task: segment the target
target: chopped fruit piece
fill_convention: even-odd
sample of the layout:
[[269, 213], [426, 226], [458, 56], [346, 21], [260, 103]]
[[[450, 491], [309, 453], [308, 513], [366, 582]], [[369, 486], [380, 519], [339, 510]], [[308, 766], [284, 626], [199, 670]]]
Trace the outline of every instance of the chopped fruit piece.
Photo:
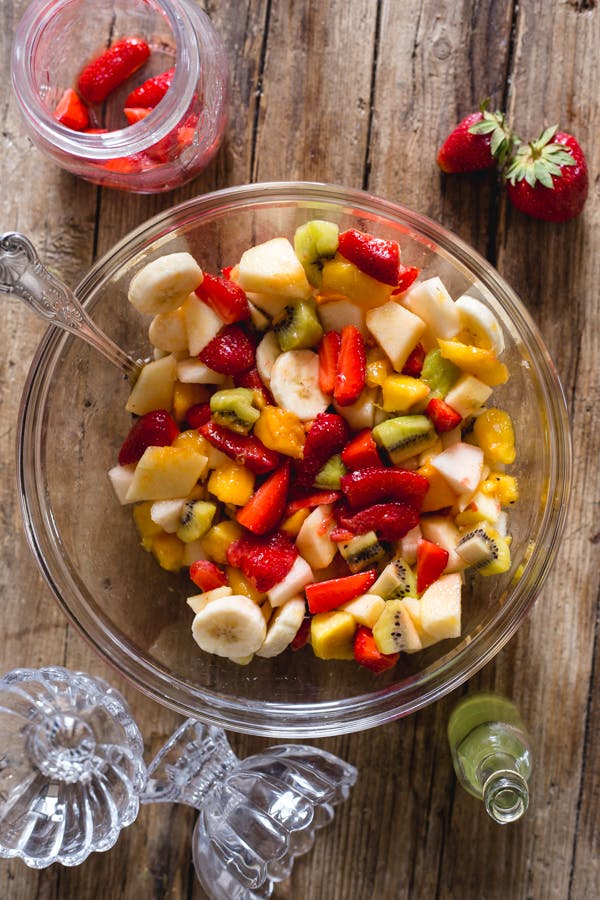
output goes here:
[[382, 540], [391, 541], [398, 540], [419, 522], [419, 512], [413, 505], [405, 503], [392, 502], [376, 504], [354, 513], [349, 507], [338, 506], [334, 511], [338, 525], [349, 530], [354, 534], [361, 534], [373, 530]]
[[138, 462], [147, 448], [151, 446], [170, 446], [181, 431], [170, 414], [165, 410], [155, 410], [145, 414], [134, 423], [119, 452], [118, 461], [120, 465]]
[[272, 325], [281, 351], [308, 349], [317, 344], [323, 334], [323, 330], [317, 316], [313, 303], [303, 300], [297, 300], [286, 305], [273, 319]]
[[230, 565], [239, 567], [242, 571], [252, 582], [259, 591], [266, 592], [270, 590], [288, 574], [298, 554], [297, 550], [288, 537], [280, 533], [276, 533], [265, 537], [250, 535], [234, 540], [227, 549], [227, 559]]
[[318, 349], [319, 363], [319, 387], [322, 392], [332, 394], [334, 389], [341, 341], [340, 334], [336, 331], [329, 331], [321, 338]]
[[322, 273], [323, 261], [333, 257], [337, 251], [339, 230], [336, 224], [321, 220], [312, 220], [298, 227], [294, 235], [294, 250], [305, 271], [309, 282], [315, 287], [320, 287], [322, 283]]
[[399, 374], [394, 374], [386, 378], [382, 385], [382, 401], [383, 409], [387, 412], [406, 413], [422, 403], [430, 393], [429, 388], [422, 380], [410, 376]]
[[254, 653], [261, 647], [266, 635], [266, 623], [259, 607], [244, 595], [231, 595], [217, 598], [205, 606], [196, 614], [192, 626], [192, 635], [203, 651], [225, 657], [238, 659]]
[[360, 306], [345, 299], [329, 299], [317, 295], [318, 307], [318, 313], [322, 326], [326, 332], [335, 331], [339, 333], [344, 326], [351, 324], [358, 328], [364, 338], [368, 336], [365, 318], [365, 310]]
[[461, 442], [457, 442], [432, 459], [431, 464], [446, 480], [456, 493], [474, 492], [480, 481], [483, 468], [483, 452], [479, 447]]
[[461, 415], [448, 404], [440, 398], [433, 398], [427, 403], [426, 412], [433, 422], [435, 428], [438, 433], [445, 433], [454, 429], [461, 423], [462, 419]]
[[[187, 421], [187, 415], [191, 408], [203, 405], [208, 398], [208, 392], [203, 385], [175, 381], [173, 391], [173, 417], [178, 424]], [[206, 407], [210, 408], [207, 402]]]
[[395, 666], [399, 658], [399, 653], [387, 654], [382, 654], [377, 647], [371, 630], [364, 626], [359, 626], [354, 639], [354, 658], [361, 665], [372, 670], [377, 674]]
[[345, 406], [343, 406], [334, 401], [334, 407], [339, 414], [343, 417], [351, 429], [355, 431], [373, 427], [377, 410], [377, 392], [372, 389], [364, 389], [355, 403]]
[[[176, 252], [154, 259], [141, 268], [131, 280], [128, 291], [128, 301], [140, 312], [154, 315], [173, 311], [182, 305], [190, 293], [202, 282], [204, 272], [188, 252]], [[189, 338], [190, 334], [190, 324], [186, 319], [186, 325]]]
[[243, 529], [235, 522], [231, 520], [224, 520], [211, 527], [208, 532], [201, 538], [201, 545], [203, 550], [215, 563], [223, 565], [228, 562], [228, 550], [231, 545], [242, 537], [243, 533]]
[[271, 658], [281, 653], [291, 644], [304, 620], [305, 612], [305, 603], [303, 597], [292, 597], [276, 609], [270, 619], [265, 639], [256, 654], [260, 657]]
[[216, 511], [216, 507], [214, 503], [201, 500], [188, 500], [183, 505], [179, 526], [176, 532], [177, 536], [185, 543], [190, 543], [199, 539], [209, 530]]
[[255, 359], [254, 347], [250, 339], [240, 326], [235, 324], [225, 326], [201, 351], [199, 355], [200, 360], [212, 370], [227, 375], [235, 375], [247, 370], [254, 365]]
[[254, 393], [250, 389], [238, 387], [217, 391], [211, 396], [210, 403], [211, 414], [214, 423], [227, 428], [242, 435], [247, 435], [260, 416], [259, 410], [253, 405]]
[[463, 373], [459, 378], [452, 388], [446, 394], [445, 400], [448, 405], [465, 418], [479, 411], [483, 405], [492, 393], [492, 388], [480, 380], [467, 373]]
[[516, 458], [515, 446], [515, 437], [511, 418], [505, 411], [494, 407], [490, 407], [482, 412], [475, 421], [473, 432], [476, 440], [483, 451], [487, 460], [492, 463], [512, 464]]
[[392, 374], [393, 369], [390, 361], [384, 352], [378, 346], [367, 349], [366, 380], [367, 387], [375, 388], [380, 387], [388, 376]]
[[315, 477], [314, 486], [322, 489], [339, 490], [341, 477], [347, 472], [346, 468], [343, 463], [340, 454], [334, 454], [324, 465], [318, 472]]
[[385, 567], [370, 590], [372, 594], [378, 595], [386, 601], [416, 594], [416, 581], [413, 572], [406, 560], [401, 557], [396, 557]]
[[153, 504], [149, 501], [145, 502], [139, 503], [133, 508], [133, 518], [141, 539], [141, 543], [145, 550], [150, 551], [155, 537], [163, 533], [163, 528], [152, 520], [151, 511]]
[[199, 594], [191, 596], [186, 599], [186, 603], [192, 610], [196, 614], [202, 610], [207, 604], [222, 597], [232, 596], [233, 592], [230, 586], [218, 586], [212, 589], [204, 591]]
[[310, 612], [314, 614], [332, 610], [349, 601], [367, 592], [377, 577], [375, 570], [367, 571], [340, 578], [315, 583], [306, 585], [305, 591]]
[[356, 265], [360, 270], [376, 280], [395, 287], [398, 283], [399, 277], [400, 253], [399, 245], [394, 241], [374, 237], [369, 234], [353, 229], [349, 229], [339, 235], [338, 251], [345, 258]]
[[364, 343], [362, 336], [356, 327], [352, 325], [346, 325], [342, 330], [337, 369], [334, 387], [334, 400], [341, 406], [348, 406], [354, 403], [358, 398], [365, 386], [366, 358]]
[[268, 448], [284, 455], [297, 459], [302, 458], [306, 435], [301, 421], [294, 413], [284, 410], [277, 406], [267, 405], [261, 412], [259, 418], [254, 427], [254, 435]]
[[444, 398], [459, 378], [461, 373], [459, 368], [450, 361], [442, 357], [439, 347], [429, 351], [425, 356], [420, 376], [423, 381], [429, 386], [432, 396]]
[[110, 93], [127, 79], [145, 63], [150, 55], [150, 48], [144, 40], [136, 37], [125, 37], [116, 42], [84, 68], [79, 76], [77, 84], [79, 93], [88, 103], [97, 104], [104, 102]]
[[401, 372], [415, 346], [419, 341], [426, 329], [426, 325], [420, 317], [393, 300], [369, 310], [366, 315], [366, 324], [373, 337], [388, 356], [395, 370]]
[[503, 507], [514, 503], [519, 499], [519, 492], [517, 480], [514, 476], [499, 472], [493, 471], [481, 485], [481, 489], [482, 493], [495, 498]]
[[126, 496], [127, 502], [146, 500], [159, 500], [188, 496], [206, 469], [207, 458], [192, 450], [183, 447], [163, 446], [159, 447], [148, 446], [137, 464], [131, 485]]
[[349, 541], [340, 543], [339, 548], [341, 556], [343, 557], [352, 573], [356, 573], [375, 566], [385, 558], [386, 552], [385, 547], [378, 541], [375, 531], [371, 531], [352, 537]]
[[237, 434], [212, 422], [208, 422], [200, 427], [199, 431], [213, 446], [241, 464], [246, 466], [256, 474], [263, 474], [271, 471], [279, 465], [281, 458], [279, 454], [265, 447], [258, 438], [248, 435]]
[[225, 575], [233, 593], [246, 595], [258, 605], [262, 606], [266, 600], [266, 593], [259, 592], [249, 579], [243, 574], [239, 568], [232, 566], [227, 566]]
[[237, 521], [246, 528], [256, 534], [265, 534], [274, 529], [283, 516], [289, 487], [290, 475], [290, 462], [285, 462], [280, 468], [272, 474], [257, 490], [243, 508], [238, 511], [236, 515]]
[[77, 131], [86, 131], [88, 134], [89, 119], [89, 115], [86, 107], [78, 95], [73, 89], [69, 88], [62, 95], [57, 105], [53, 115], [56, 120], [67, 128]]
[[270, 389], [277, 404], [284, 409], [295, 414], [303, 421], [310, 421], [326, 410], [331, 400], [330, 396], [324, 394], [319, 387], [319, 359], [317, 353], [308, 349], [287, 351], [278, 355], [272, 366], [270, 380]]
[[358, 433], [344, 448], [341, 455], [343, 464], [350, 470], [354, 470], [375, 466], [380, 466], [381, 462], [377, 448], [372, 436], [371, 430], [367, 428]]
[[363, 625], [371, 629], [385, 608], [385, 602], [383, 598], [377, 594], [373, 593], [366, 593], [344, 604], [339, 608], [350, 613], [355, 619], [359, 625]]
[[443, 572], [447, 564], [449, 556], [448, 550], [428, 540], [422, 539], [418, 541], [417, 550], [417, 593], [422, 594]]
[[373, 627], [373, 635], [376, 646], [380, 653], [387, 654], [402, 652], [416, 652], [422, 649], [422, 645], [414, 625], [401, 599], [393, 599], [386, 602], [385, 609]]
[[265, 406], [274, 404], [274, 400], [270, 393], [263, 383], [258, 371], [257, 367], [253, 367], [234, 376], [234, 383], [236, 387], [244, 387], [253, 391], [254, 395], [253, 404], [263, 410]]
[[299, 555], [297, 555], [291, 567], [285, 576], [268, 590], [268, 599], [272, 607], [277, 607], [282, 605], [292, 597], [299, 595], [307, 584], [311, 583], [314, 579], [314, 575], [308, 563]]
[[356, 628], [356, 623], [353, 617], [347, 612], [337, 610], [317, 614], [312, 617], [310, 635], [313, 652], [319, 659], [354, 659], [353, 641]]
[[401, 301], [404, 306], [422, 320], [436, 338], [453, 338], [460, 329], [460, 317], [453, 301], [440, 278], [436, 276], [425, 281], [414, 284], [402, 297]]
[[225, 323], [230, 324], [250, 319], [250, 309], [245, 292], [239, 285], [230, 280], [205, 273], [202, 284], [195, 291], [196, 295], [214, 311]]
[[190, 566], [189, 573], [191, 579], [194, 583], [201, 591], [206, 592], [227, 585], [227, 579], [224, 572], [209, 560], [197, 560]]
[[295, 651], [302, 649], [307, 643], [310, 636], [311, 624], [311, 617], [305, 616], [302, 623], [290, 645], [291, 649]]
[[457, 573], [443, 575], [426, 590], [420, 601], [421, 621], [422, 626], [427, 633], [439, 640], [460, 637], [461, 629], [461, 576]]
[[151, 551], [161, 568], [171, 572], [179, 572], [183, 565], [183, 557], [185, 544], [174, 534], [160, 533], [152, 540]]
[[175, 72], [175, 67], [148, 79], [142, 84], [130, 92], [125, 102], [125, 107], [142, 107], [148, 109], [153, 109], [163, 98], [170, 86]]
[[169, 410], [172, 406], [173, 394], [176, 377], [176, 358], [171, 354], [160, 359], [152, 361], [144, 365], [138, 377], [126, 403], [126, 411], [141, 416], [158, 409], [164, 409]]
[[416, 509], [420, 509], [424, 497], [429, 487], [427, 479], [417, 472], [385, 467], [380, 465], [356, 470], [343, 476], [341, 480], [341, 488], [350, 505], [354, 509], [359, 509], [383, 501], [401, 501], [413, 505]]
[[151, 113], [151, 109], [141, 108], [126, 107], [124, 110], [125, 117], [130, 125], [134, 124], [140, 121], [146, 117]]
[[417, 472], [427, 479], [429, 486], [422, 503], [421, 510], [422, 513], [437, 511], [453, 505], [456, 500], [456, 493], [450, 486], [446, 480], [440, 472], [432, 466], [430, 460], [417, 469]]
[[502, 574], [510, 568], [511, 560], [510, 550], [507, 540], [499, 534], [497, 530], [487, 522], [482, 522], [479, 526], [463, 536], [456, 546], [457, 553], [464, 559], [467, 564], [476, 568], [480, 574], [486, 575]]
[[504, 351], [504, 338], [502, 330], [495, 315], [483, 302], [465, 293], [455, 301], [455, 305], [459, 312], [461, 324], [461, 330], [457, 336], [460, 341], [493, 351], [497, 356]]
[[243, 253], [238, 266], [236, 279], [244, 290], [295, 299], [307, 299], [310, 294], [310, 286], [303, 267], [295, 253], [291, 243], [286, 238], [280, 237], [252, 247]]
[[285, 512], [286, 516], [290, 516], [299, 510], [308, 509], [323, 505], [332, 504], [341, 498], [342, 494], [338, 491], [317, 491], [300, 497], [297, 497], [289, 502]]
[[304, 448], [303, 459], [298, 461], [295, 467], [295, 485], [300, 488], [307, 488], [311, 487], [317, 474], [330, 457], [341, 452], [348, 438], [349, 432], [348, 426], [342, 417], [336, 414], [323, 412], [316, 416], [308, 432]]
[[509, 374], [506, 365], [500, 362], [492, 351], [470, 345], [464, 344], [456, 340], [451, 341], [439, 339], [438, 343], [442, 357], [448, 359], [461, 369], [473, 375], [486, 384], [493, 387], [504, 383], [508, 380]]
[[495, 499], [478, 489], [473, 495], [467, 506], [455, 516], [456, 525], [461, 526], [471, 526], [479, 523], [485, 521], [495, 524], [498, 520], [501, 512], [500, 503]]
[[392, 293], [394, 295], [403, 293], [409, 289], [420, 273], [420, 270], [414, 266], [405, 266], [401, 264], [399, 268], [398, 285]]
[[410, 353], [402, 369], [402, 374], [418, 378], [421, 374], [426, 354], [425, 347], [419, 342]]
[[407, 415], [385, 420], [374, 427], [372, 432], [375, 442], [384, 449], [393, 463], [397, 466], [405, 460], [422, 452], [433, 444], [436, 440], [436, 434], [432, 422], [424, 415]]
[[333, 259], [324, 262], [322, 275], [323, 279], [320, 293], [318, 297], [319, 303], [327, 303], [334, 301], [346, 300], [366, 310], [386, 302], [391, 294], [392, 288], [363, 272], [353, 263], [346, 259], [338, 253]]
[[194, 429], [198, 429], [207, 422], [210, 421], [211, 415], [210, 402], [195, 404], [188, 409], [186, 413], [185, 419], [190, 428]]
[[242, 506], [248, 502], [253, 493], [255, 476], [249, 469], [232, 461], [228, 461], [212, 471], [207, 484], [207, 490], [221, 502], [238, 506]]
[[[189, 353], [191, 357], [197, 356], [202, 350], [219, 332], [223, 326], [223, 320], [206, 304], [199, 299], [195, 294], [190, 292], [182, 303], [188, 341]], [[195, 284], [196, 289], [201, 282], [202, 278]]]
[[[310, 510], [308, 508], [298, 509], [298, 510], [285, 518], [280, 526], [280, 531], [293, 538], [297, 538], [297, 537], [304, 522], [310, 514]], [[310, 565], [313, 565], [308, 559]]]

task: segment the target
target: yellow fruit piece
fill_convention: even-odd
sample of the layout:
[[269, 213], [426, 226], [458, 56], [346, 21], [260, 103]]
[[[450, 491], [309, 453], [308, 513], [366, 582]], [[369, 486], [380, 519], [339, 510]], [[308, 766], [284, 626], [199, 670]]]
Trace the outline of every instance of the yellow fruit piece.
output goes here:
[[128, 502], [169, 499], [188, 496], [198, 480], [206, 470], [208, 459], [194, 449], [170, 446], [148, 446], [137, 464], [132, 482], [126, 496]]
[[173, 416], [178, 423], [183, 422], [186, 414], [189, 408], [194, 405], [207, 402], [209, 398], [209, 394], [205, 386], [201, 384], [187, 383], [176, 381], [174, 385], [173, 394]]
[[265, 624], [269, 624], [270, 619], [273, 612], [273, 608], [268, 600], [264, 600], [266, 601], [260, 605], [260, 609], [263, 616], [265, 620]]
[[163, 532], [163, 529], [151, 519], [150, 512], [153, 504], [152, 501], [147, 501], [135, 505], [133, 509], [133, 518], [141, 539], [141, 543], [145, 550], [151, 551], [153, 539], [159, 534]]
[[211, 445], [196, 429], [189, 429], [180, 433], [175, 439], [171, 445], [175, 447], [186, 447], [194, 450], [204, 456], [208, 456]]
[[222, 565], [227, 563], [227, 549], [232, 542], [239, 539], [243, 533], [242, 527], [238, 524], [230, 520], [223, 520], [210, 528], [208, 532], [201, 538], [201, 544], [202, 548], [209, 558], [216, 563]]
[[413, 377], [399, 374], [394, 374], [386, 378], [382, 385], [383, 409], [388, 412], [394, 412], [403, 413], [408, 412], [429, 395], [429, 387], [421, 380]]
[[492, 463], [512, 464], [516, 456], [514, 431], [511, 418], [508, 413], [503, 410], [494, 407], [490, 407], [482, 412], [475, 420], [473, 431], [475, 439], [484, 453], [487, 460]]
[[423, 504], [421, 508], [421, 512], [432, 512], [452, 506], [456, 500], [456, 495], [449, 485], [444, 477], [432, 466], [429, 461], [416, 470], [429, 480], [429, 488], [424, 498]]
[[514, 503], [519, 499], [519, 491], [517, 479], [514, 476], [498, 472], [491, 472], [487, 479], [483, 481], [480, 487], [481, 491], [486, 494], [494, 497], [503, 507]]
[[365, 309], [377, 307], [385, 303], [390, 297], [393, 287], [382, 283], [364, 273], [355, 265], [337, 253], [332, 260], [325, 261], [323, 268], [323, 281], [319, 297], [320, 301], [330, 300], [334, 297], [345, 297]]
[[263, 605], [266, 599], [267, 595], [258, 591], [255, 586], [251, 583], [237, 567], [229, 566], [225, 569], [228, 582], [232, 590], [233, 594], [239, 595], [240, 594], [247, 596], [258, 605]]
[[310, 509], [306, 508], [304, 509], [300, 509], [284, 520], [280, 526], [280, 530], [292, 537], [296, 537], [297, 536], [304, 521], [310, 514]]
[[422, 466], [431, 461], [436, 456], [443, 452], [444, 448], [441, 438], [437, 437], [434, 442], [419, 454], [418, 461], [419, 466]]
[[230, 461], [219, 466], [212, 471], [208, 481], [207, 488], [210, 493], [217, 497], [221, 502], [238, 506], [242, 506], [247, 503], [253, 493], [255, 477], [253, 473], [243, 465]]
[[393, 368], [389, 359], [385, 353], [378, 347], [374, 347], [367, 350], [366, 377], [366, 383], [368, 387], [375, 388], [381, 386], [384, 382], [393, 372]]
[[306, 439], [304, 427], [300, 419], [292, 412], [287, 411], [277, 406], [264, 406], [254, 428], [254, 434], [268, 448], [296, 459], [302, 458], [304, 444]]
[[155, 537], [152, 541], [151, 551], [162, 568], [171, 572], [177, 572], [182, 568], [183, 564], [184, 543], [174, 534], [163, 532]]
[[338, 610], [328, 612], [318, 613], [311, 618], [311, 642], [315, 655], [322, 659], [354, 659], [353, 640], [357, 625], [356, 621], [350, 613]]
[[464, 371], [475, 376], [489, 386], [497, 386], [506, 382], [509, 376], [508, 368], [498, 360], [494, 353], [490, 350], [465, 344], [455, 340], [438, 339], [438, 343], [442, 357], [448, 359]]

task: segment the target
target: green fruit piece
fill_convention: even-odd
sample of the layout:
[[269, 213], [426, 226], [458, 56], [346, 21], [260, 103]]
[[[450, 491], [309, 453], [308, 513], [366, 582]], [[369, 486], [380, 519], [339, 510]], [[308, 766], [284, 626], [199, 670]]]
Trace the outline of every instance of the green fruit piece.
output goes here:
[[310, 284], [319, 289], [322, 285], [322, 275], [323, 261], [334, 257], [338, 246], [339, 231], [338, 226], [333, 223], [322, 220], [312, 220], [297, 228], [294, 237], [294, 246], [295, 252], [304, 269]]
[[417, 597], [416, 580], [413, 571], [403, 558], [397, 557], [390, 562], [383, 570], [374, 585], [369, 589], [370, 593], [378, 594], [385, 600], [400, 599], [407, 596]]
[[323, 334], [323, 330], [313, 305], [305, 301], [299, 301], [286, 305], [273, 321], [273, 326], [280, 348], [283, 352], [291, 350], [312, 348], [317, 344]]
[[317, 474], [314, 482], [314, 486], [319, 488], [331, 490], [339, 490], [341, 485], [340, 482], [341, 478], [347, 471], [340, 454], [336, 454], [327, 461]]
[[430, 418], [420, 415], [408, 415], [387, 419], [375, 426], [372, 430], [372, 436], [376, 443], [386, 451], [391, 461], [396, 464], [422, 452], [434, 443], [436, 439], [436, 432]]
[[198, 500], [189, 500], [184, 505], [181, 516], [181, 522], [176, 533], [177, 537], [185, 543], [189, 543], [200, 538], [209, 530], [216, 511], [216, 505], [210, 502]]
[[456, 552], [466, 561], [468, 565], [476, 568], [479, 573], [487, 576], [504, 573], [510, 568], [511, 562], [510, 548], [505, 538], [498, 533], [489, 523], [482, 522], [481, 525], [465, 534], [456, 545]]
[[247, 388], [231, 388], [215, 392], [210, 399], [210, 408], [214, 422], [241, 434], [248, 434], [260, 415], [260, 411], [253, 406], [254, 392]]
[[429, 387], [431, 392], [431, 396], [438, 398], [444, 398], [461, 374], [461, 370], [451, 361], [442, 357], [440, 349], [436, 348], [428, 352], [424, 359], [420, 377]]
[[351, 572], [354, 573], [359, 572], [367, 568], [374, 566], [385, 557], [385, 549], [378, 540], [375, 531], [369, 531], [364, 534], [358, 535], [349, 541], [344, 543], [340, 543], [339, 548], [341, 555], [346, 561]]
[[386, 602], [385, 608], [372, 630], [374, 641], [380, 653], [389, 654], [400, 652], [415, 652], [423, 648], [414, 624], [403, 604], [403, 600], [393, 599]]

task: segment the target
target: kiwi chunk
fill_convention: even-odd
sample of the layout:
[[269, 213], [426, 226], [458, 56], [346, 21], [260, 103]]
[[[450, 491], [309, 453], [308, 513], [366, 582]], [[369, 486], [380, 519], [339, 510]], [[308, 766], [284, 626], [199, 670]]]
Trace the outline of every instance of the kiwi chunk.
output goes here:
[[177, 536], [185, 543], [189, 543], [198, 539], [204, 535], [209, 529], [216, 512], [216, 505], [210, 502], [199, 500], [187, 500], [182, 509], [180, 524], [176, 531]]
[[260, 411], [253, 406], [254, 392], [247, 388], [231, 388], [215, 392], [210, 399], [210, 408], [214, 422], [241, 434], [248, 434], [260, 415]]
[[318, 220], [312, 220], [297, 228], [294, 237], [294, 246], [295, 252], [304, 269], [310, 284], [319, 289], [322, 285], [322, 277], [323, 261], [334, 257], [337, 250], [339, 239], [339, 227], [330, 221]]
[[352, 573], [359, 572], [367, 568], [374, 566], [385, 557], [385, 549], [379, 541], [374, 531], [370, 531], [352, 538], [350, 541], [339, 544], [339, 549], [349, 568]]
[[465, 534], [458, 542], [455, 549], [468, 565], [477, 569], [480, 574], [487, 575], [501, 574], [510, 568], [511, 560], [510, 549], [507, 541], [492, 527], [484, 521], [481, 525]]
[[407, 596], [417, 597], [415, 576], [407, 562], [402, 557], [396, 557], [382, 571], [378, 579], [370, 589], [370, 593], [378, 594], [385, 600], [400, 599]]
[[347, 471], [346, 467], [342, 461], [340, 454], [336, 454], [327, 461], [317, 474], [314, 482], [314, 486], [319, 488], [331, 490], [339, 490], [341, 485], [341, 478]]
[[280, 348], [283, 352], [298, 349], [307, 349], [313, 347], [321, 338], [323, 330], [313, 305], [305, 301], [297, 301], [286, 305], [283, 309], [273, 320], [273, 326]]
[[420, 377], [430, 388], [431, 396], [443, 399], [457, 380], [462, 371], [452, 362], [442, 356], [439, 347], [428, 352], [424, 359]]
[[376, 443], [384, 449], [393, 463], [397, 464], [425, 450], [436, 441], [436, 433], [432, 421], [424, 415], [416, 414], [387, 419], [375, 426], [372, 430], [372, 435]]

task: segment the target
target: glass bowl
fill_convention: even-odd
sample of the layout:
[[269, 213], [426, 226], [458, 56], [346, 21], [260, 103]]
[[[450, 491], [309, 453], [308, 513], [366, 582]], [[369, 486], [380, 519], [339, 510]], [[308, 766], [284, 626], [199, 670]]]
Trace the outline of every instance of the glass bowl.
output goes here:
[[274, 183], [232, 188], [201, 196], [158, 215], [126, 237], [95, 265], [76, 290], [90, 316], [134, 358], [148, 355], [147, 320], [126, 301], [128, 282], [140, 267], [161, 254], [188, 249], [209, 273], [236, 262], [245, 248], [275, 236], [292, 236], [297, 225], [315, 217], [336, 221], [342, 230], [352, 226], [400, 242], [403, 263], [420, 266], [424, 277], [438, 274], [454, 297], [467, 290], [487, 303], [504, 325], [506, 348], [502, 357], [512, 373], [508, 383], [496, 389], [493, 401], [510, 412], [516, 432], [517, 460], [511, 469], [519, 479], [522, 497], [511, 510], [512, 566], [502, 577], [471, 576], [463, 593], [463, 636], [401, 659], [397, 667], [377, 676], [353, 662], [317, 660], [309, 648], [240, 666], [199, 650], [191, 635], [192, 613], [185, 601], [191, 586], [187, 574], [174, 575], [160, 569], [152, 556], [141, 549], [129, 508], [118, 505], [106, 473], [114, 464], [131, 421], [124, 407], [130, 389], [121, 374], [84, 343], [53, 328], [46, 333], [32, 363], [21, 404], [18, 440], [18, 473], [22, 510], [28, 539], [42, 572], [67, 617], [102, 657], [148, 696], [182, 713], [233, 730], [277, 737], [324, 736], [370, 728], [413, 712], [459, 686], [495, 656], [515, 632], [539, 592], [556, 553], [565, 519], [571, 468], [569, 428], [566, 405], [560, 382], [536, 327], [516, 295], [489, 264], [463, 242], [422, 215], [359, 191], [313, 183]]

